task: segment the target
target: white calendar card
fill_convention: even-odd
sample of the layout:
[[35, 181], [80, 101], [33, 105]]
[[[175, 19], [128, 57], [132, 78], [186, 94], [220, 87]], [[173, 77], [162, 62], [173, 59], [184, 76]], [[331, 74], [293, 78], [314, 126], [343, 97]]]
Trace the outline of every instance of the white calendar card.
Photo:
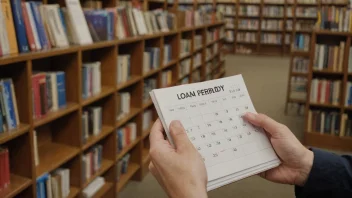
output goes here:
[[183, 125], [190, 140], [203, 158], [207, 170], [208, 178], [208, 191], [233, 182], [259, 173], [278, 166], [281, 163], [270, 143], [263, 129], [253, 126], [242, 118], [246, 112], [256, 112], [251, 100], [244, 81], [241, 74], [231, 77], [191, 84], [152, 90], [150, 94], [166, 133], [168, 139], [173, 144], [172, 138], [169, 133], [169, 126], [172, 120], [179, 120]]

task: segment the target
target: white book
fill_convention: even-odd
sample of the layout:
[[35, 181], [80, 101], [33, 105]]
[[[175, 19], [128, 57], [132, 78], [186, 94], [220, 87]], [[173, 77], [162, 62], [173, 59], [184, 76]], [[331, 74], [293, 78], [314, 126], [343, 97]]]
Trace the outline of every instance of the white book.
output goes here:
[[72, 22], [70, 18], [70, 16], [66, 8], [62, 8], [62, 10], [66, 23], [66, 27], [67, 37], [70, 44], [76, 44], [78, 43], [77, 36], [73, 30], [73, 26]]
[[154, 28], [154, 32], [160, 32], [161, 31], [157, 23], [156, 15], [152, 12], [150, 14], [152, 20], [152, 24]]
[[127, 16], [129, 20], [127, 21], [131, 22], [128, 24], [130, 25], [132, 30], [132, 34], [135, 36], [139, 34], [138, 33], [136, 27], [135, 21], [133, 17], [132, 10], [133, 9], [126, 9]]
[[55, 43], [53, 36], [53, 34], [52, 30], [49, 26], [48, 21], [51, 17], [49, 19], [49, 17], [46, 12], [45, 7], [47, 5], [42, 5], [44, 4], [40, 5], [38, 9], [40, 14], [41, 20], [42, 18], [42, 23], [44, 27], [46, 33], [48, 37], [48, 39], [50, 43], [51, 44], [55, 47], [56, 46]]
[[95, 195], [94, 194], [98, 192], [100, 188], [104, 186], [105, 182], [105, 179], [102, 177], [98, 177], [92, 181], [82, 192], [84, 197], [87, 198], [91, 198]]
[[134, 8], [132, 10], [133, 17], [136, 24], [136, 29], [139, 35], [147, 34], [146, 33], [144, 30], [143, 23], [140, 18], [139, 13], [140, 11], [138, 9]]
[[52, 198], [52, 192], [53, 194], [52, 190], [51, 186], [52, 188], [51, 179], [52, 181], [51, 176], [49, 173], [48, 178], [46, 181], [46, 198]]
[[36, 47], [36, 50], [41, 50], [42, 48], [39, 38], [38, 31], [35, 24], [33, 13], [31, 7], [30, 2], [27, 2], [25, 3], [29, 18], [29, 20], [33, 34]]
[[117, 84], [120, 84], [122, 81], [122, 58], [123, 57], [119, 56], [117, 58]]
[[324, 45], [320, 45], [319, 54], [318, 69], [321, 70], [323, 69], [324, 57], [324, 48], [325, 50]]
[[67, 12], [72, 23], [72, 30], [77, 37], [76, 38], [76, 44], [80, 44], [80, 45], [93, 43], [92, 37], [91, 37], [85, 17], [79, 0], [65, 0], [67, 9]]
[[97, 94], [101, 92], [101, 62], [97, 61], [99, 62], [95, 62], [94, 67], [94, 75], [95, 85], [94, 83], [95, 87], [95, 94]]
[[52, 32], [52, 37], [54, 41], [52, 44], [57, 47], [65, 47], [69, 46], [68, 40], [62, 24], [61, 19], [59, 15], [59, 5], [57, 4], [51, 4], [49, 5], [45, 5], [44, 9], [45, 13], [46, 18], [47, 16], [47, 21], [51, 34]]
[[320, 133], [323, 134], [324, 132], [325, 117], [325, 112], [322, 112], [321, 115], [321, 121], [320, 125], [321, 123], [320, 128]]
[[322, 80], [322, 84], [321, 88], [320, 92], [321, 91], [320, 97], [318, 102], [321, 103], [325, 103], [326, 96], [325, 98], [326, 94], [326, 90], [327, 82], [326, 80]]
[[122, 82], [126, 82], [128, 79], [128, 64], [129, 66], [128, 61], [128, 55], [124, 55], [123, 57], [122, 68], [122, 72], [123, 70], [122, 75]]
[[150, 69], [150, 53], [148, 52], [144, 52], [143, 55], [143, 73], [147, 73]]
[[66, 198], [69, 194], [70, 192], [70, 170], [68, 169], [66, 169], [64, 170], [66, 178], [65, 179], [65, 190], [66, 188], [65, 194]]
[[51, 178], [51, 185], [53, 198], [59, 198], [59, 195], [58, 182], [56, 179], [57, 178]]
[[0, 31], [0, 47], [2, 51], [3, 55], [9, 54], [10, 50], [8, 36], [6, 29], [6, 24], [5, 20], [4, 13], [2, 10], [2, 6], [0, 1], [0, 29], [3, 31]]
[[60, 175], [61, 181], [61, 189], [59, 189], [64, 197], [65, 189], [66, 189], [65, 184], [65, 175], [64, 170], [60, 168], [60, 169], [55, 170], [54, 173], [58, 175]]
[[148, 32], [148, 30], [145, 19], [144, 20], [143, 12], [139, 10], [138, 15], [139, 20], [141, 24], [144, 34], [147, 34]]
[[51, 88], [52, 94], [52, 103], [53, 103], [52, 107], [52, 111], [57, 111], [59, 109], [58, 104], [58, 98], [57, 81], [57, 74], [55, 73], [50, 73], [51, 79], [50, 77], [51, 81], [52, 89]]
[[[183, 85], [161, 89], [154, 89], [150, 94], [155, 107], [164, 127], [168, 140], [174, 145], [173, 141], [170, 135], [169, 126], [172, 120], [180, 120], [185, 129], [191, 132], [188, 135], [190, 140], [203, 158], [206, 167], [208, 178], [207, 190], [212, 190], [250, 176], [255, 175], [280, 165], [280, 160], [277, 156], [265, 132], [262, 128], [254, 127], [242, 119], [242, 115], [246, 112], [251, 112], [256, 113], [242, 76], [238, 75], [230, 77], [198, 83]], [[216, 132], [213, 134], [208, 134], [211, 132]], [[203, 117], [207, 119], [198, 119]], [[211, 145], [212, 149], [208, 149]]]
[[125, 30], [122, 22], [121, 15], [118, 14], [117, 21], [117, 25], [118, 23], [117, 28], [117, 35], [118, 33], [117, 37], [120, 39], [122, 39], [126, 37], [125, 32]]
[[148, 12], [143, 12], [142, 15], [143, 13], [144, 21], [145, 21], [148, 34], [152, 34], [153, 32], [153, 30], [151, 26], [151, 23]]

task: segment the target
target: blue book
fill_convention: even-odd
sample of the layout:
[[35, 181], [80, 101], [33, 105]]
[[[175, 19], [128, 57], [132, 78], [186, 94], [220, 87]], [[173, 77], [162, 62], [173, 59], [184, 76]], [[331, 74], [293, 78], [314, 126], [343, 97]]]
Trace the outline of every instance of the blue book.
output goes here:
[[57, 84], [57, 88], [58, 94], [57, 92], [58, 100], [58, 104], [59, 108], [65, 107], [67, 103], [66, 102], [66, 92], [65, 73], [63, 72], [56, 72]]
[[35, 24], [37, 29], [40, 42], [41, 45], [43, 49], [47, 49], [51, 48], [49, 46], [48, 39], [47, 39], [45, 30], [44, 25], [42, 21], [41, 16], [39, 10], [39, 6], [43, 3], [37, 2], [30, 2], [31, 7]]
[[113, 40], [113, 26], [112, 22], [114, 21], [114, 16], [112, 12], [107, 12], [107, 40]]
[[11, 89], [12, 81], [11, 79], [1, 80], [2, 91], [2, 95], [5, 107], [6, 113], [6, 119], [8, 126], [8, 128], [9, 130], [13, 129], [17, 127], [17, 123], [15, 110], [14, 105], [14, 100], [12, 97], [12, 91]]
[[0, 134], [4, 132], [3, 122], [2, 115], [2, 109], [0, 106]]
[[14, 23], [16, 32], [18, 48], [21, 53], [28, 52], [29, 52], [29, 48], [28, 41], [27, 39], [25, 26], [23, 18], [22, 8], [21, 4], [21, 0], [11, 0], [11, 5], [13, 16]]
[[352, 105], [352, 86], [349, 87], [350, 90], [350, 94], [348, 98], [348, 105]]
[[94, 12], [92, 16], [92, 24], [96, 32], [101, 40], [108, 40], [108, 16], [107, 11], [103, 10], [95, 12]]
[[123, 133], [121, 129], [119, 129], [117, 130], [118, 142], [118, 149], [120, 152], [123, 148], [123, 143], [122, 145], [123, 137]]
[[[46, 181], [48, 180], [49, 176], [49, 175], [50, 174], [46, 173], [41, 176], [37, 178], [37, 186], [39, 183], [39, 192], [40, 198], [46, 198]], [[37, 197], [38, 195], [38, 186], [37, 188]]]
[[40, 183], [37, 182], [36, 185], [36, 194], [37, 194], [36, 198], [41, 198], [40, 187]]

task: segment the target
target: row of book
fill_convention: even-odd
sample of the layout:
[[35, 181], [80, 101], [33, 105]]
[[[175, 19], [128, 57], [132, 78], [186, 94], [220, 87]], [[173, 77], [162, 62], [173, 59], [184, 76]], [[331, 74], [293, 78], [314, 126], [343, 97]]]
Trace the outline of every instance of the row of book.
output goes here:
[[293, 48], [293, 50], [303, 51], [307, 51], [309, 50], [310, 42], [310, 36], [305, 34], [297, 34], [296, 33], [295, 38], [292, 48]]
[[137, 137], [137, 125], [135, 122], [131, 122], [127, 124], [122, 128], [117, 129], [116, 133], [117, 135], [117, 149], [118, 153], [122, 151], [125, 147], [129, 145], [135, 141]]
[[297, 18], [316, 18], [318, 14], [318, 9], [315, 7], [296, 7], [296, 12], [295, 14]]
[[307, 78], [301, 77], [291, 77], [291, 81], [290, 86], [291, 84], [290, 91], [290, 99], [303, 100], [305, 101], [307, 97]]
[[191, 60], [192, 59], [188, 58], [183, 60], [180, 62], [179, 78], [180, 78], [184, 77], [190, 73], [191, 65]]
[[61, 71], [56, 72], [35, 72], [32, 76], [32, 81], [33, 113], [33, 118], [37, 119], [41, 118], [47, 114], [47, 113], [57, 111], [57, 110], [66, 106], [66, 89], [65, 72]]
[[265, 20], [261, 21], [261, 29], [264, 30], [283, 30], [283, 26], [284, 22], [283, 20]]
[[182, 57], [189, 54], [191, 51], [191, 39], [181, 39], [180, 44], [180, 51], [181, 55], [180, 56]]
[[125, 83], [126, 82], [130, 79], [131, 75], [131, 55], [129, 54], [119, 54], [117, 58], [117, 84]]
[[9, 150], [6, 148], [4, 148], [0, 147], [0, 192], [10, 186], [10, 169], [9, 154]]
[[180, 5], [178, 9], [177, 14], [177, 18], [178, 18], [177, 22], [177, 26], [180, 28], [187, 27], [198, 26], [208, 24], [214, 22], [217, 20], [213, 15], [213, 9], [212, 5], [205, 5], [199, 6], [199, 7], [196, 11], [192, 6], [188, 6]]
[[316, 24], [317, 23], [313, 20], [306, 20], [300, 21], [302, 20], [297, 20], [295, 24], [295, 30], [298, 31], [312, 31], [314, 28]]
[[146, 50], [145, 51], [143, 55], [143, 73], [146, 73], [152, 70], [156, 69], [160, 67], [160, 48], [156, 47], [148, 47], [144, 49]]
[[128, 172], [128, 168], [130, 161], [131, 155], [128, 153], [122, 157], [123, 158], [119, 160], [116, 167], [117, 171], [116, 170], [117, 176], [116, 174], [117, 179], [117, 182], [119, 182], [122, 175], [126, 174]]
[[237, 38], [237, 42], [255, 43], [257, 42], [257, 34], [255, 33], [245, 32], [247, 33], [241, 32], [239, 34], [238, 32], [236, 36]]
[[172, 71], [170, 70], [166, 70], [162, 72], [161, 79], [161, 87], [165, 87], [169, 86], [173, 83], [172, 80]]
[[341, 125], [340, 136], [343, 137], [352, 137], [352, 120], [347, 114], [343, 114], [341, 117]]
[[335, 105], [339, 105], [340, 101], [340, 99], [341, 81], [337, 80], [336, 81], [314, 78], [316, 79], [312, 79], [311, 84], [310, 96], [310, 100], [312, 103], [329, 104]]
[[258, 30], [259, 28], [259, 20], [253, 19], [242, 19], [244, 20], [239, 20], [238, 23], [238, 28], [241, 29], [248, 30], [246, 29], [253, 30]]
[[85, 183], [90, 178], [101, 168], [103, 157], [103, 146], [98, 144], [98, 145], [93, 146], [89, 151], [82, 155], [82, 179]]
[[241, 5], [239, 11], [239, 15], [242, 16], [259, 16], [260, 8], [259, 6], [255, 5]]
[[95, 95], [99, 94], [101, 91], [101, 62], [97, 62], [87, 63], [83, 63], [82, 68], [82, 99], [86, 99]]
[[292, 72], [304, 73], [308, 73], [309, 65], [309, 59], [302, 57], [294, 57], [293, 60], [292, 68]]
[[117, 116], [116, 120], [120, 120], [124, 117], [130, 113], [130, 109], [131, 105], [130, 103], [131, 99], [131, 94], [128, 92], [119, 92], [118, 96], [117, 97]]
[[261, 36], [261, 43], [268, 44], [282, 44], [282, 36], [281, 34], [269, 33], [262, 33]]
[[199, 51], [199, 53], [196, 53], [193, 57], [193, 68], [197, 68], [201, 66], [202, 62], [202, 55]]
[[9, 79], [0, 79], [0, 130], [0, 134], [18, 127], [20, 123], [17, 104], [17, 100], [13, 82], [12, 79], [8, 78]]
[[69, 195], [70, 191], [70, 170], [65, 168], [60, 168], [50, 173], [46, 173], [41, 176], [37, 178], [36, 183], [37, 194], [36, 195], [37, 198], [57, 198], [66, 197]]
[[172, 61], [173, 57], [172, 56], [172, 46], [169, 44], [164, 44], [164, 62], [163, 62], [165, 65], [171, 61]]
[[273, 17], [283, 17], [284, 15], [284, 7], [280, 6], [267, 6], [263, 8], [262, 13], [263, 11], [263, 16], [266, 17], [264, 16]]
[[315, 110], [309, 110], [308, 113], [308, 121], [307, 128], [308, 132], [317, 132], [323, 134], [327, 134], [339, 136], [341, 133], [342, 135], [342, 130], [341, 126], [342, 126], [340, 113], [336, 112], [330, 112]]
[[334, 31], [344, 32], [351, 31], [352, 29], [352, 25], [350, 20], [352, 16], [350, 10], [346, 8], [337, 7], [333, 6], [325, 6], [324, 8], [323, 6], [319, 12], [319, 16], [317, 24], [320, 29], [324, 29]]
[[224, 37], [224, 29], [222, 28], [218, 29], [213, 29], [206, 31], [206, 43], [210, 43], [210, 42], [220, 39], [223, 35]]
[[157, 79], [155, 78], [149, 78], [144, 80], [144, 86], [142, 100], [143, 104], [148, 103], [146, 102], [150, 101], [150, 94], [149, 94], [152, 90], [157, 88]]
[[226, 15], [232, 15], [236, 14], [236, 10], [235, 6], [231, 6], [222, 4], [218, 5], [217, 6], [217, 11], [218, 11]]
[[196, 50], [202, 47], [203, 45], [203, 39], [202, 35], [195, 35], [194, 38], [194, 49]]
[[102, 107], [89, 107], [82, 112], [82, 116], [81, 121], [82, 119], [82, 142], [85, 143], [87, 142], [88, 138], [92, 136], [96, 136], [100, 134], [102, 130], [102, 124], [103, 116]]
[[149, 109], [143, 112], [142, 132], [143, 131], [146, 131], [147, 130], [151, 127], [154, 120], [153, 119], [153, 110]]
[[315, 47], [315, 54], [314, 65], [313, 69], [316, 70], [327, 70], [331, 71], [342, 72], [343, 70], [343, 62], [346, 43], [344, 42], [340, 42], [340, 45], [334, 45], [316, 44]]

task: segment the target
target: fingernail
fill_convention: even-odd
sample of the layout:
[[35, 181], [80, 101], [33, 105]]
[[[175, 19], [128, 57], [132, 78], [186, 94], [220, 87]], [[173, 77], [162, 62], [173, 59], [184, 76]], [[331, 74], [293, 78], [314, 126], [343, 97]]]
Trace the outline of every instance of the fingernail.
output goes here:
[[245, 118], [251, 120], [255, 120], [256, 119], [256, 115], [252, 113], [248, 112], [244, 115]]

